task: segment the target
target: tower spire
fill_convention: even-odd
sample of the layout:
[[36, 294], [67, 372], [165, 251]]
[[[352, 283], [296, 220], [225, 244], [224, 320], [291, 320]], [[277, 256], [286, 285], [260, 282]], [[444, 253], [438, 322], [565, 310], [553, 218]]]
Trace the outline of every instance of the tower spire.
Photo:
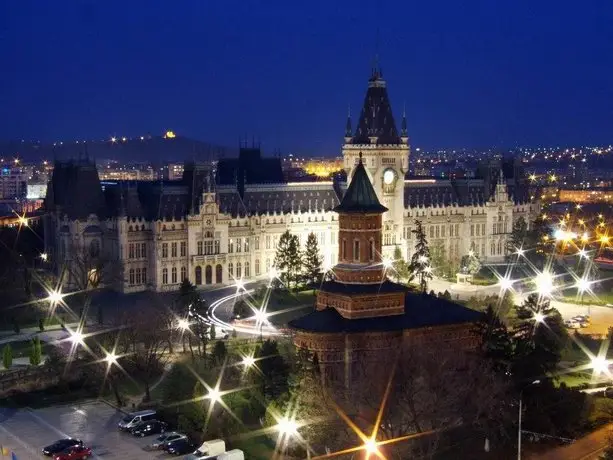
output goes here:
[[401, 125], [401, 134], [400, 132], [401, 137], [408, 137], [407, 127], [406, 112], [406, 104], [407, 103], [403, 104], [403, 113]]
[[348, 106], [348, 112], [345, 131], [345, 137], [347, 143], [351, 138], [352, 136], [351, 111], [350, 106]]

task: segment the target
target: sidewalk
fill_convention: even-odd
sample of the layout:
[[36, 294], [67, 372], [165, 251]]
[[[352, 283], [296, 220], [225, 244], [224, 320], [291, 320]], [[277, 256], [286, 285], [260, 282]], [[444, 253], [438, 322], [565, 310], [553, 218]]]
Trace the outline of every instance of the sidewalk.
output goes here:
[[[52, 326], [41, 332], [38, 327], [23, 328], [18, 335], [13, 331], [0, 331], [0, 345], [12, 342], [25, 341], [30, 340], [35, 337], [38, 336], [41, 341], [46, 342], [53, 342], [64, 338], [69, 334], [58, 325], [56, 326]], [[78, 323], [65, 324], [67, 326], [74, 329], [78, 326]]]
[[607, 445], [609, 436], [613, 435], [613, 423], [611, 423], [593, 432], [569, 445], [560, 447], [553, 449], [548, 452], [525, 457], [531, 460], [594, 460], [598, 459]]

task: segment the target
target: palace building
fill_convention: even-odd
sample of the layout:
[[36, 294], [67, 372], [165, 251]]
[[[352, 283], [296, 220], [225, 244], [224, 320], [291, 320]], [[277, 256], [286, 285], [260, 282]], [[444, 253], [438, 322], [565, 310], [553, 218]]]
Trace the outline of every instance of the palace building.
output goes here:
[[[186, 163], [181, 181], [100, 181], [95, 164], [87, 159], [56, 162], [45, 200], [45, 250], [67, 288], [77, 286], [75, 265], [84, 265], [91, 259], [104, 259], [112, 263], [115, 273], [104, 282], [122, 292], [177, 290], [185, 277], [198, 286], [229, 283], [236, 279], [251, 279], [268, 276], [271, 270], [279, 237], [287, 230], [297, 235], [303, 245], [311, 231], [316, 235], [326, 268], [339, 263], [338, 272], [345, 282], [356, 275], [352, 269], [344, 267], [356, 249], [352, 227], [365, 219], [361, 214], [348, 215], [343, 227], [333, 211], [350, 188], [360, 159], [377, 200], [386, 210], [377, 215], [382, 237], [373, 250], [385, 258], [392, 257], [397, 246], [409, 259], [415, 242], [411, 232], [415, 220], [422, 221], [430, 244], [442, 247], [448, 259], [459, 263], [460, 258], [472, 250], [487, 262], [503, 262], [505, 246], [515, 220], [523, 217], [529, 225], [539, 213], [539, 204], [530, 200], [521, 165], [494, 162], [481, 168], [479, 179], [442, 179], [408, 177], [410, 149], [406, 118], [403, 114], [399, 131], [396, 125], [384, 80], [379, 69], [374, 69], [369, 81], [363, 106], [355, 130], [348, 117], [342, 151], [347, 181], [285, 182], [280, 159], [262, 157], [259, 148], [241, 148], [239, 158], [219, 160], [215, 169], [195, 163]], [[360, 257], [368, 257], [372, 249], [367, 240], [359, 239]], [[363, 282], [366, 276], [376, 278], [380, 273], [368, 270], [354, 281]], [[368, 233], [374, 238], [373, 229], [363, 229]]]

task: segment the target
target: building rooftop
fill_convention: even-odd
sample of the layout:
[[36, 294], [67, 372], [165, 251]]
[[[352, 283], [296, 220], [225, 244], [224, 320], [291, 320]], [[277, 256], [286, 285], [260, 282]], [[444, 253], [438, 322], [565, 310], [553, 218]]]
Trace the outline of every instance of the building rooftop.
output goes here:
[[[330, 307], [323, 310], [314, 311], [289, 323], [290, 327], [299, 331], [321, 333], [348, 333], [371, 332], [388, 332], [437, 326], [443, 326], [476, 322], [482, 317], [482, 313], [475, 311], [453, 302], [429, 295], [409, 292], [405, 298], [405, 314], [355, 319], [346, 319], [335, 309]], [[362, 288], [365, 286], [347, 286], [351, 288]]]
[[379, 202], [378, 198], [362, 162], [361, 154], [352, 179], [348, 188], [344, 195], [340, 205], [333, 210], [340, 213], [385, 213], [388, 209]]

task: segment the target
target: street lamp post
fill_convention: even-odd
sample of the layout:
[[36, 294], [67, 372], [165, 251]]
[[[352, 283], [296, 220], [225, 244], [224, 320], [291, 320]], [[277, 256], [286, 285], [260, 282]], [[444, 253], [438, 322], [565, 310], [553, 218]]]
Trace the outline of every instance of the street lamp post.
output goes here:
[[517, 460], [521, 460], [521, 452], [522, 430], [522, 400], [523, 392], [527, 387], [532, 385], [539, 384], [541, 380], [535, 380], [521, 389], [519, 397], [519, 403], [518, 426], [518, 441], [517, 456]]

